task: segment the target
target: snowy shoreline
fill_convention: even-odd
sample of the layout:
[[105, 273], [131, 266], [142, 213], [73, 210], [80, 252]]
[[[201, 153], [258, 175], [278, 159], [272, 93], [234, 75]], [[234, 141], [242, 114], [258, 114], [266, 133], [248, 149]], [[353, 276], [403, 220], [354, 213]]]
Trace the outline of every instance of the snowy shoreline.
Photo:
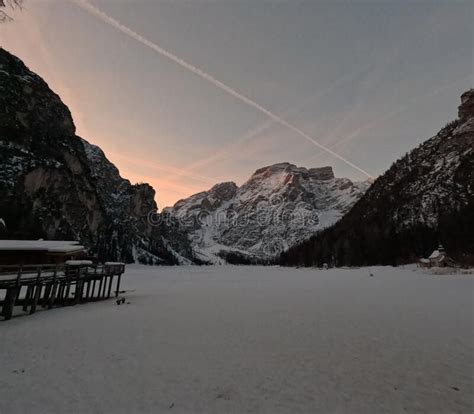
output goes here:
[[117, 306], [114, 300], [46, 311], [0, 324], [0, 381], [1, 385], [0, 412], [16, 413], [29, 412], [182, 413], [368, 413], [372, 412], [467, 413], [473, 410], [473, 278], [458, 274], [438, 278], [412, 266], [399, 268], [383, 267], [326, 270], [236, 266], [207, 266], [153, 267], [133, 265], [128, 267], [123, 282], [127, 304]]

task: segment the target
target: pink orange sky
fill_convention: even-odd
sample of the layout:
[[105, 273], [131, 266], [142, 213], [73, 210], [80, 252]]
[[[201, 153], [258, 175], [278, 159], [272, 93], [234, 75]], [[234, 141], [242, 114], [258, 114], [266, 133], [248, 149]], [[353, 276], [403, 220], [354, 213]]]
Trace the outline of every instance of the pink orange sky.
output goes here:
[[[398, 157], [432, 135], [455, 116], [460, 94], [473, 85], [473, 8], [471, 2], [377, 2], [267, 1], [245, 0], [238, 2], [216, 1], [189, 2], [158, 0], [130, 1], [91, 0], [92, 4], [130, 29], [201, 69], [270, 110], [362, 168], [376, 175], [382, 173]], [[0, 26], [0, 45], [20, 57], [30, 68], [44, 78], [71, 110], [79, 135], [102, 148], [124, 177], [134, 182], [147, 182], [154, 186], [159, 207], [171, 205], [178, 200], [223, 181], [244, 182], [253, 171], [265, 165], [285, 161], [308, 167], [332, 165], [337, 175], [357, 180], [365, 179], [364, 175], [206, 81], [81, 9], [72, 0], [29, 0], [23, 12], [14, 12], [15, 22]]]

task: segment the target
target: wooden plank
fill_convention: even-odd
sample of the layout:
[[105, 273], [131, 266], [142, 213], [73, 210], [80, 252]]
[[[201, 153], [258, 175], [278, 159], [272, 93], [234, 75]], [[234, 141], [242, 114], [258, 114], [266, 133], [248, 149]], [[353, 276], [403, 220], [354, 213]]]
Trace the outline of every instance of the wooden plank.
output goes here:
[[7, 290], [2, 310], [2, 316], [3, 314], [5, 320], [7, 320], [11, 319], [16, 301], [20, 290], [20, 286], [13, 286], [15, 287], [11, 287]]
[[103, 274], [100, 279], [98, 291], [97, 298], [99, 300], [101, 299], [101, 295], [103, 282]]
[[34, 287], [30, 285], [26, 287], [27, 288], [24, 301], [23, 307], [23, 311], [27, 311], [29, 303], [31, 299], [33, 293]]
[[45, 292], [41, 302], [43, 308], [44, 308], [48, 307], [50, 299], [56, 279], [58, 266], [56, 265], [53, 271], [52, 279], [48, 281], [45, 286]]
[[116, 288], [115, 297], [118, 297], [120, 289], [121, 279], [122, 274], [119, 274], [118, 276]]
[[46, 308], [48, 303], [52, 288], [52, 283], [50, 282], [45, 285], [45, 288], [43, 297], [41, 300], [41, 306], [44, 308]]
[[35, 286], [35, 291], [31, 305], [30, 312], [30, 314], [32, 314], [36, 312], [36, 309], [41, 296], [43, 285], [40, 283]]
[[20, 265], [18, 269], [17, 275], [14, 286], [8, 288], [6, 294], [2, 309], [2, 314], [6, 320], [11, 319], [16, 301], [18, 297], [20, 290], [20, 281], [22, 274], [23, 267]]
[[30, 314], [31, 314], [35, 313], [37, 305], [39, 301], [41, 294], [42, 290], [41, 275], [42, 268], [40, 267], [39, 267], [37, 272], [37, 276], [34, 289], [35, 289], [34, 295], [30, 310]]
[[96, 280], [94, 277], [92, 288], [91, 296], [91, 300], [95, 299], [94, 298], [94, 296], [96, 285]]
[[55, 279], [52, 283], [52, 287], [50, 297], [49, 296], [47, 307], [48, 305], [48, 309], [51, 309], [54, 305], [56, 298], [57, 293], [59, 286], [59, 282], [56, 280]]
[[105, 299], [106, 296], [107, 286], [108, 275], [104, 275], [103, 277], [104, 281], [103, 285], [103, 289], [101, 297], [103, 299]]
[[59, 283], [58, 288], [58, 292], [56, 300], [57, 303], [62, 304], [63, 300], [64, 293], [65, 289], [65, 280], [61, 280]]
[[84, 279], [78, 277], [76, 280], [76, 286], [74, 300], [74, 304], [78, 304], [80, 301], [82, 297], [82, 293], [84, 281]]
[[90, 292], [92, 281], [91, 279], [88, 279], [86, 283], [87, 283], [87, 288], [85, 298], [86, 301], [88, 301], [90, 297]]
[[112, 287], [113, 281], [113, 276], [114, 278], [113, 274], [111, 277], [110, 275], [109, 285], [107, 294], [107, 298], [110, 298], [111, 294]]
[[69, 296], [70, 296], [71, 282], [72, 277], [71, 276], [70, 271], [69, 269], [66, 273], [65, 288], [63, 294], [62, 301], [62, 305], [64, 306], [68, 304]]

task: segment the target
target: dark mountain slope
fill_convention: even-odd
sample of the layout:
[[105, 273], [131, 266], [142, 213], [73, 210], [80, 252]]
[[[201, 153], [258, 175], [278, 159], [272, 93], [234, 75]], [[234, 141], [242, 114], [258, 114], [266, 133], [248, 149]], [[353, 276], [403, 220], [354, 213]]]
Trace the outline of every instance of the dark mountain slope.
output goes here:
[[102, 259], [131, 261], [137, 259], [148, 262], [177, 263], [184, 260], [180, 256], [192, 257], [186, 236], [175, 227], [161, 225], [152, 227], [147, 220], [148, 213], [156, 208], [153, 188], [146, 184], [134, 185], [120, 176], [118, 170], [107, 159], [101, 150], [75, 135], [75, 127], [69, 110], [40, 77], [30, 71], [19, 59], [0, 48], [0, 218], [4, 219], [6, 226], [2, 231], [2, 238], [34, 239], [38, 238], [79, 240]]
[[321, 265], [325, 263], [345, 265], [399, 264], [413, 261], [419, 257], [428, 255], [438, 243], [442, 242], [450, 255], [464, 262], [472, 261], [474, 254], [474, 89], [462, 94], [458, 119], [450, 123], [436, 135], [393, 164], [385, 174], [378, 178], [367, 192], [339, 222], [303, 243], [281, 254], [281, 265]]

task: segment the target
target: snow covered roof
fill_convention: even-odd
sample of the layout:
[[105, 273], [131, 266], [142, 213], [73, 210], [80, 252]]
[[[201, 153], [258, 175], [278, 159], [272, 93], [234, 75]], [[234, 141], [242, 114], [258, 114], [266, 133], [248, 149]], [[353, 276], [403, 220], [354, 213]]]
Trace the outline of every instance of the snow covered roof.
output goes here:
[[71, 266], [88, 266], [93, 265], [93, 262], [89, 260], [67, 260], [65, 263], [66, 265]]
[[23, 240], [0, 240], [0, 251], [45, 251], [51, 253], [70, 253], [79, 252], [85, 250], [84, 246], [79, 245], [77, 241], [67, 241]]

